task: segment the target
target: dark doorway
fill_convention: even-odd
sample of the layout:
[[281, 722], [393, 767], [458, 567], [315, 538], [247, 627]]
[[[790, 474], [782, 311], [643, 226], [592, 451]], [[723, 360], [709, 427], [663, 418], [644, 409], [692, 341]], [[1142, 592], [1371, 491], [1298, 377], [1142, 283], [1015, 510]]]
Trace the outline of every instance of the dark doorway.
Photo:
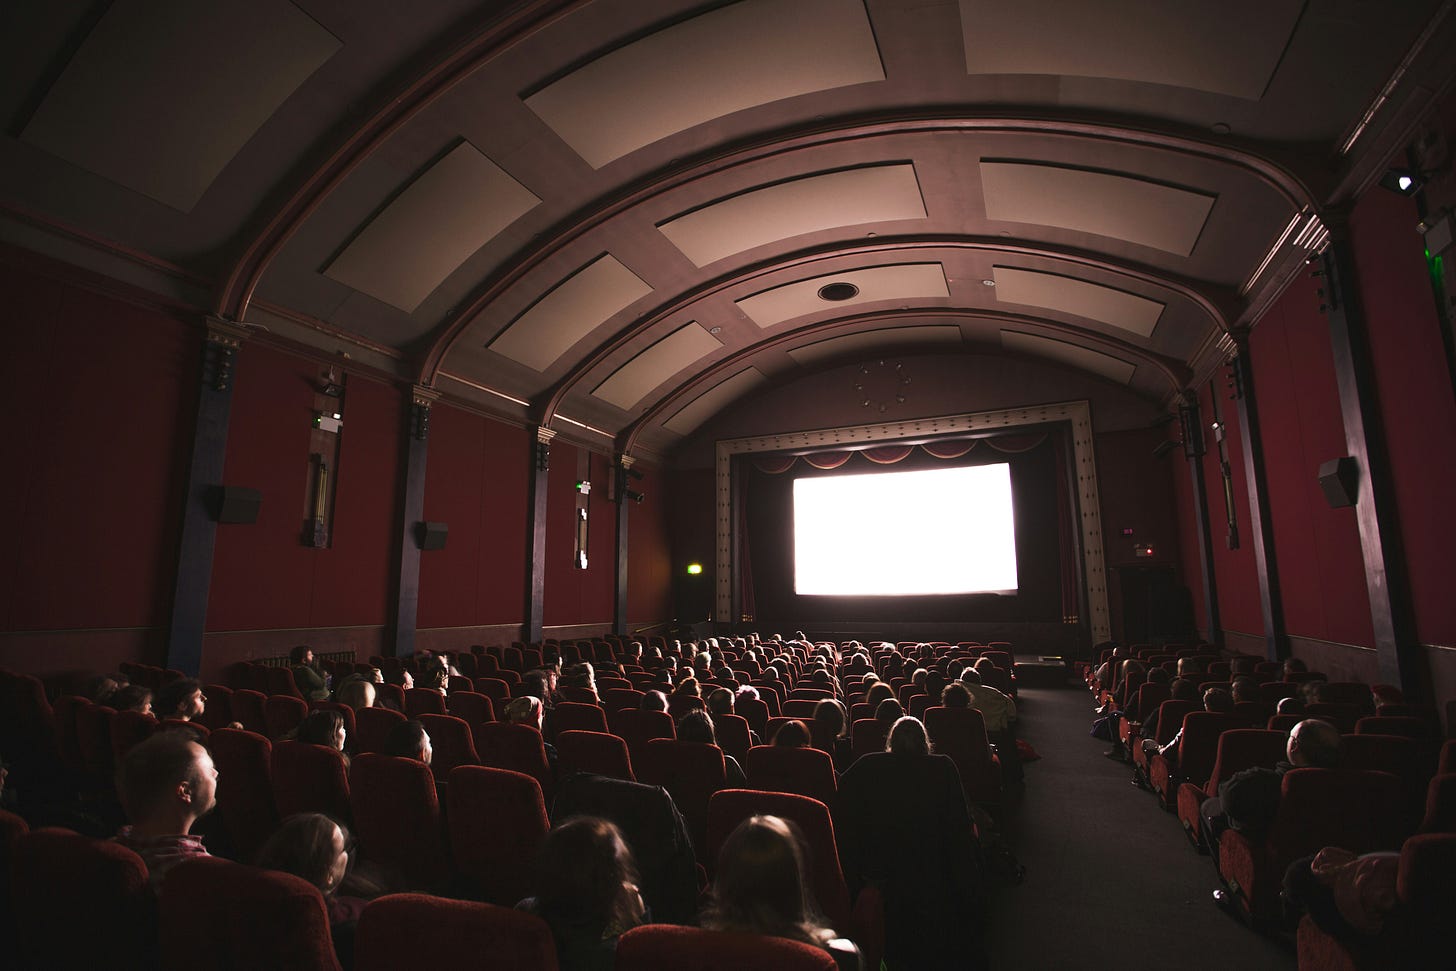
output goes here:
[[1171, 566], [1118, 566], [1122, 600], [1123, 637], [1126, 643], [1150, 643], [1187, 640], [1193, 630], [1191, 598], [1188, 589], [1177, 582]]

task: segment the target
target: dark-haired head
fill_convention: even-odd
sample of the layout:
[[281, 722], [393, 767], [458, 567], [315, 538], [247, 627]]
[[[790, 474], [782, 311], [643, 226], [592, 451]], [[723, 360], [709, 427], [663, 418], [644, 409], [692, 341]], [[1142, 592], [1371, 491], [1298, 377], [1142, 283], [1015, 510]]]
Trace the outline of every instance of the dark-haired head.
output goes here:
[[682, 717], [677, 724], [676, 733], [677, 740], [682, 741], [710, 744], [716, 744], [715, 730], [711, 716], [704, 710], [698, 709], [689, 712]]
[[773, 737], [771, 744], [776, 747], [800, 748], [809, 746], [811, 739], [811, 732], [802, 720], [794, 719], [781, 724]]
[[259, 851], [256, 866], [291, 874], [305, 880], [326, 894], [336, 891], [347, 872], [351, 842], [348, 830], [329, 816], [319, 813], [304, 813], [287, 817]]
[[202, 685], [198, 680], [190, 678], [179, 678], [163, 686], [153, 699], [153, 711], [160, 718], [180, 718], [189, 719], [202, 715], [205, 709], [205, 699], [202, 694]]
[[815, 706], [813, 718], [816, 729], [824, 738], [842, 738], [847, 736], [849, 727], [847, 714], [842, 703], [836, 699], [825, 698], [819, 700]]
[[786, 938], [817, 944], [832, 935], [818, 917], [806, 875], [805, 854], [800, 834], [794, 823], [775, 816], [753, 816], [741, 823], [725, 841], [719, 853], [710, 906], [702, 922], [709, 929]]
[[432, 759], [432, 749], [429, 736], [420, 720], [410, 720], [393, 726], [387, 734], [384, 747], [384, 754], [396, 757], [409, 758], [421, 761], [428, 765]]
[[536, 912], [547, 921], [601, 926], [604, 936], [615, 936], [640, 922], [644, 913], [637, 887], [638, 876], [632, 853], [617, 827], [607, 820], [584, 816], [571, 818], [558, 824], [547, 834], [539, 852], [534, 877], [536, 892]]
[[940, 702], [942, 706], [950, 708], [970, 708], [972, 699], [970, 693], [962, 683], [954, 682], [945, 686], [941, 694]]
[[886, 750], [894, 755], [928, 755], [931, 750], [930, 741], [923, 725], [919, 720], [909, 715], [896, 720], [888, 735]]
[[904, 715], [903, 708], [897, 699], [891, 698], [886, 698], [879, 703], [875, 710], [875, 720], [888, 728]]
[[317, 710], [309, 713], [299, 724], [296, 736], [298, 741], [332, 748], [342, 751], [346, 741], [346, 725], [341, 713], [334, 710]]

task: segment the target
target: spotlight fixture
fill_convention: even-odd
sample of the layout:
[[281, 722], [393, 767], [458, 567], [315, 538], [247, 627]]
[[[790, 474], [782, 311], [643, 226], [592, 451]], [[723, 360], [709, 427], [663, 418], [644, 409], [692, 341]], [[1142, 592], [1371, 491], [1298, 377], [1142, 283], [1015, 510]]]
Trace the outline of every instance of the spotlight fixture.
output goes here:
[[1424, 180], [1420, 173], [1409, 169], [1389, 169], [1379, 181], [1380, 185], [1388, 190], [1404, 196], [1412, 196], [1424, 186]]

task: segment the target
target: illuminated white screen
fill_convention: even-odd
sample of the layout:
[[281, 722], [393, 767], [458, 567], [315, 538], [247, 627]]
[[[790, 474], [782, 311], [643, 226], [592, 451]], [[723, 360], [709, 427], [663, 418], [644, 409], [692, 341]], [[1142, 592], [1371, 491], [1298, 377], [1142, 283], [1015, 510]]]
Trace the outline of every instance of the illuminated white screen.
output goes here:
[[906, 472], [803, 478], [794, 481], [794, 534], [795, 592], [802, 595], [889, 596], [1016, 591], [1017, 581], [1010, 465], [993, 465]]

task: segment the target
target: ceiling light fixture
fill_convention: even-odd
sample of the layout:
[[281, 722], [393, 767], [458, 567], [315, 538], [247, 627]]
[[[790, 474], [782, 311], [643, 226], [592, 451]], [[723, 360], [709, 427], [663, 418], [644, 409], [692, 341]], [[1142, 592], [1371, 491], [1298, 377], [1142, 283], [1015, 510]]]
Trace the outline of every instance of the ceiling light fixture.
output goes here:
[[820, 299], [832, 302], [840, 302], [852, 299], [860, 293], [859, 288], [854, 284], [842, 281], [828, 284], [820, 288], [817, 293]]

